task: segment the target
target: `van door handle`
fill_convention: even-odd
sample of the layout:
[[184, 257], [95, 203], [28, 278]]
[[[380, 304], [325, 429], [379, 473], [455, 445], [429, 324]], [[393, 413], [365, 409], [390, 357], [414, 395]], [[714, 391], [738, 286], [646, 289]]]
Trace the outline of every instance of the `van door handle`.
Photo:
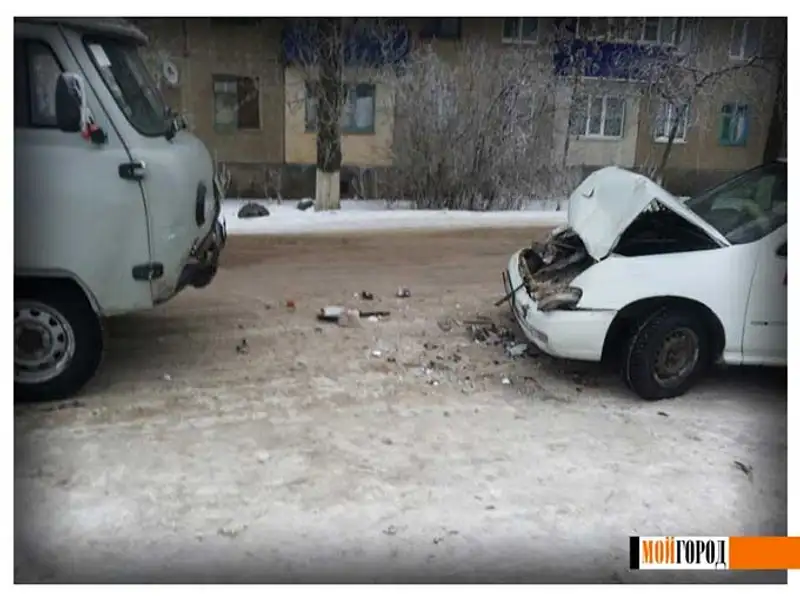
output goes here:
[[142, 161], [132, 161], [134, 162], [123, 163], [119, 165], [118, 172], [120, 177], [127, 180], [140, 181], [145, 177], [146, 164]]
[[786, 258], [787, 256], [787, 243], [784, 243], [776, 249], [775, 253], [777, 257]]

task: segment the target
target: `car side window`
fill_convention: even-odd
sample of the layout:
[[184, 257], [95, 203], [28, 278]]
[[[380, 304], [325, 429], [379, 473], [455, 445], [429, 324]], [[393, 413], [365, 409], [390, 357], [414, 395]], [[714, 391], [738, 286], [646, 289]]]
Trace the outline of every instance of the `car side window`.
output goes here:
[[51, 47], [43, 41], [30, 39], [22, 40], [17, 39], [15, 43], [14, 53], [15, 117], [15, 127], [40, 128], [56, 128], [55, 94], [58, 77], [63, 70]]

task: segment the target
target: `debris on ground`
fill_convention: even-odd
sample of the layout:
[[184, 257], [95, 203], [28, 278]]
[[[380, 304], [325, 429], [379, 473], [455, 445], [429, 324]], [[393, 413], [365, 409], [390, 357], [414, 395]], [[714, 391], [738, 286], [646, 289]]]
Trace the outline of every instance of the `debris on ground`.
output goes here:
[[511, 358], [516, 358], [521, 356], [527, 352], [528, 348], [528, 343], [520, 343], [507, 347], [506, 351]]
[[246, 339], [244, 337], [239, 344], [237, 344], [236, 348], [236, 352], [240, 354], [247, 354], [249, 351], [249, 347]]
[[503, 377], [501, 381], [502, 384], [505, 385], [509, 385], [511, 384], [511, 380], [507, 377]]
[[73, 401], [62, 402], [57, 404], [46, 406], [41, 409], [41, 412], [47, 412], [60, 411], [69, 408], [77, 408], [86, 407], [85, 403], [78, 400], [71, 400]]
[[397, 527], [393, 525], [390, 525], [387, 529], [383, 530], [383, 534], [390, 536], [395, 536], [397, 533]]
[[745, 474], [748, 478], [752, 480], [752, 475], [753, 469], [752, 465], [746, 464], [740, 461], [737, 460], [733, 461], [734, 466]]
[[436, 536], [435, 538], [434, 536], [433, 542], [436, 546], [437, 545], [444, 541], [444, 537], [442, 536]]
[[356, 327], [360, 325], [360, 319], [365, 318], [372, 322], [378, 321], [382, 318], [389, 317], [391, 313], [384, 310], [362, 311], [355, 308], [348, 308], [341, 306], [330, 305], [322, 308], [317, 317], [319, 321], [335, 322], [342, 326]]
[[326, 306], [321, 309], [318, 315], [318, 319], [324, 321], [333, 322], [337, 322], [340, 316], [345, 313], [347, 309], [341, 306]]
[[408, 298], [411, 296], [411, 292], [409, 288], [403, 287], [399, 287], [395, 295], [399, 298]]
[[443, 317], [437, 320], [437, 324], [440, 330], [446, 333], [450, 332], [455, 327], [459, 324], [457, 321], [450, 317]]
[[171, 375], [167, 374], [164, 374], [163, 377], [164, 380], [167, 381], [171, 381], [172, 379]]
[[247, 529], [247, 525], [233, 525], [235, 526], [220, 527], [217, 532], [221, 537], [235, 538], [240, 534]]
[[366, 291], [362, 291], [360, 295], [361, 299], [364, 300], [369, 301], [374, 300], [374, 294], [370, 292]]
[[270, 215], [269, 210], [264, 206], [255, 202], [248, 202], [239, 209], [237, 215], [240, 219], [265, 217]]
[[382, 356], [382, 352], [379, 350], [373, 350], [371, 354], [372, 354], [373, 357], [378, 358]]
[[300, 201], [299, 201], [296, 206], [297, 209], [301, 211], [305, 211], [314, 206], [314, 200], [310, 199], [305, 199]]
[[484, 343], [488, 345], [513, 344], [517, 343], [516, 337], [511, 329], [499, 326], [493, 323], [487, 324], [474, 324], [468, 325], [467, 329], [473, 340], [478, 343]]
[[353, 328], [362, 327], [359, 311], [356, 309], [347, 309], [337, 317], [337, 323], [340, 327]]
[[667, 413], [663, 411], [659, 411], [656, 413], [660, 416], [664, 417], [668, 417], [669, 416], [668, 413]]
[[373, 310], [371, 311], [359, 311], [361, 317], [368, 318], [375, 317], [379, 319], [382, 318], [386, 318], [390, 316], [390, 311], [382, 310]]
[[288, 310], [292, 311], [296, 310], [296, 305], [294, 301], [295, 300], [287, 300], [285, 305]]

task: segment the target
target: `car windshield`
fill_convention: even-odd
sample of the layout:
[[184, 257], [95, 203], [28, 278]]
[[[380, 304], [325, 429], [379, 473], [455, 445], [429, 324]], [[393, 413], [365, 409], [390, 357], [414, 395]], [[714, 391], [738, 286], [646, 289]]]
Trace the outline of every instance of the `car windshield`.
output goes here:
[[746, 172], [686, 202], [686, 206], [721, 233], [732, 244], [745, 244], [758, 240], [787, 223], [787, 164], [783, 162], [774, 162]]
[[137, 46], [133, 43], [121, 41], [117, 39], [92, 37], [86, 39], [86, 45], [90, 55], [112, 95], [134, 128], [143, 135], [152, 136], [164, 135], [167, 128], [167, 107], [138, 52]]

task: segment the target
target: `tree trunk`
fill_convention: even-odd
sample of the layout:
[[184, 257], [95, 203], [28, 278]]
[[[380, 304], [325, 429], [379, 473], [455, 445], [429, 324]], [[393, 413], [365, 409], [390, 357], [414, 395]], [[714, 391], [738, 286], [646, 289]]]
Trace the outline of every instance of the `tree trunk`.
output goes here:
[[343, 90], [342, 73], [343, 67], [342, 23], [340, 18], [319, 18], [318, 23], [319, 74], [319, 81], [315, 88], [317, 103], [317, 164], [315, 210], [319, 211], [340, 209], [340, 173], [342, 158], [340, 124]]
[[787, 146], [787, 106], [786, 102], [787, 84], [787, 53], [786, 46], [784, 46], [778, 68], [778, 83], [773, 104], [772, 114], [768, 130], [768, 134], [763, 157], [764, 162], [770, 162], [782, 157], [786, 158]]

